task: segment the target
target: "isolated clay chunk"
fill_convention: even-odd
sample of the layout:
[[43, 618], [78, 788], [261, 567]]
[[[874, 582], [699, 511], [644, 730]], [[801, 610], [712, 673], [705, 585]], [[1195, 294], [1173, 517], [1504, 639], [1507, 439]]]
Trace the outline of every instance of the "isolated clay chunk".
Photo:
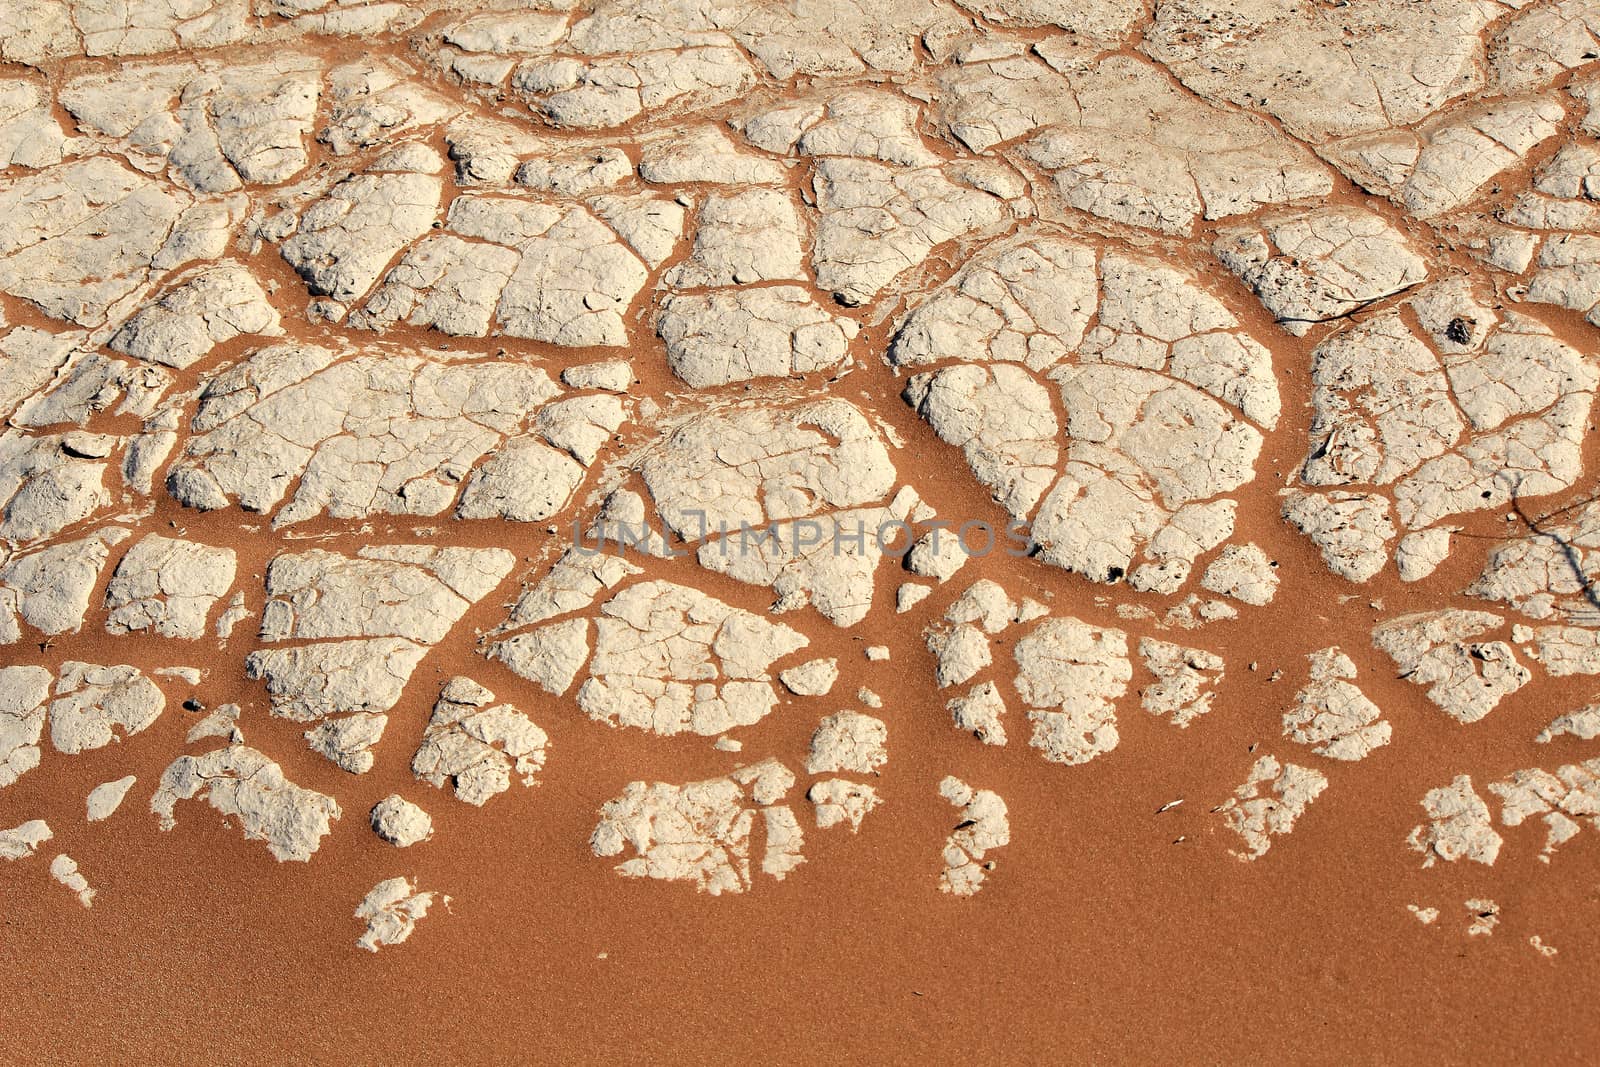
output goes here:
[[450, 783], [457, 798], [479, 807], [510, 788], [513, 774], [521, 777], [524, 785], [531, 785], [547, 760], [548, 736], [511, 704], [494, 704], [494, 694], [466, 677], [455, 677], [444, 685], [411, 765], [414, 775], [440, 789]]
[[370, 820], [374, 833], [387, 842], [402, 848], [427, 840], [432, 834], [432, 819], [417, 805], [394, 793], [375, 804], [370, 814]]
[[1245, 850], [1233, 853], [1243, 860], [1256, 860], [1267, 853], [1274, 837], [1289, 833], [1308, 807], [1327, 787], [1327, 777], [1315, 769], [1282, 762], [1272, 756], [1262, 756], [1254, 764], [1246, 781], [1217, 809], [1226, 824], [1241, 837]]
[[353, 915], [367, 922], [367, 929], [357, 941], [359, 947], [375, 954], [382, 947], [402, 943], [410, 937], [418, 920], [426, 916], [437, 895], [432, 892], [416, 892], [414, 884], [401, 876], [380, 882], [363, 899]]
[[333, 798], [302, 787], [286, 779], [280, 766], [256, 750], [240, 745], [215, 749], [201, 756], [184, 755], [173, 761], [163, 773], [149, 806], [165, 831], [176, 826], [175, 810], [178, 802], [204, 796], [215, 810], [236, 822], [247, 839], [264, 841], [277, 860], [309, 860], [342, 812]]
[[752, 828], [757, 811], [762, 813], [766, 843], [761, 862], [762, 872], [780, 879], [799, 862], [802, 836], [789, 806], [777, 804], [794, 784], [794, 775], [774, 759], [739, 769], [725, 777], [682, 784], [633, 782], [603, 806], [589, 845], [598, 858], [633, 853], [615, 868], [625, 877], [693, 882], [699, 890], [714, 895], [743, 892], [751, 887]]
[[975, 790], [953, 776], [948, 776], [940, 783], [939, 794], [959, 809], [960, 821], [945, 843], [943, 850], [944, 870], [940, 873], [939, 884], [941, 891], [961, 896], [970, 896], [978, 892], [989, 873], [995, 868], [995, 861], [986, 858], [988, 852], [1011, 842], [1007, 806], [998, 795], [988, 790]]

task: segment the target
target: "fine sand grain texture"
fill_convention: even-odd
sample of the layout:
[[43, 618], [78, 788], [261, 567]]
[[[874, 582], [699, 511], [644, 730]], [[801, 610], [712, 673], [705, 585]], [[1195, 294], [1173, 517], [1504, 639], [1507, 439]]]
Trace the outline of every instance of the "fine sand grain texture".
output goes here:
[[0, 1061], [7, 1063], [1117, 1063], [1589, 1062], [1600, 1032], [1586, 999], [1600, 971], [1600, 6], [1572, 0], [1054, 2], [1050, 0], [215, 0], [0, 0]]

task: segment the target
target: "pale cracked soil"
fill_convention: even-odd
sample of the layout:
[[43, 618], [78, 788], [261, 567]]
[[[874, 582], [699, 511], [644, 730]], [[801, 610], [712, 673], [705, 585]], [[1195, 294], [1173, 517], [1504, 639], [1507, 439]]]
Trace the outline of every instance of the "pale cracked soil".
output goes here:
[[1087, 0], [486, 0], [0, 0], [0, 1061], [17, 1062], [839, 1061], [1586, 1062], [1600, 1034], [1582, 999], [1600, 967], [1600, 429], [1600, 5], [1582, 0]]

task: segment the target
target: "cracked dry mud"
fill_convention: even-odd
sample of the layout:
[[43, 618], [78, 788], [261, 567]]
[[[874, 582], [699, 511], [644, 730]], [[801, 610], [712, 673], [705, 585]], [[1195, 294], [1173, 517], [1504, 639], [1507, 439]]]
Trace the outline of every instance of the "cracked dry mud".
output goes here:
[[1584, 1061], [1600, 1032], [1543, 988], [1587, 989], [1600, 966], [1593, 869], [1600, 831], [1600, 6], [1581, 0], [1087, 0], [0, 0], [0, 974], [0, 1059], [244, 1062], [313, 1061], [735, 1059], [907, 1062], [960, 1050], [1004, 1059]]

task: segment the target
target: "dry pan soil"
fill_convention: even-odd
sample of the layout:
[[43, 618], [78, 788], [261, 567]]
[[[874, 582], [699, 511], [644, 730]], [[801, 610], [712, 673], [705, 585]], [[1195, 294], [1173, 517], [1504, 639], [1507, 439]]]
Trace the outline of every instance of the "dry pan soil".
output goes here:
[[1600, 6], [1575, 0], [1278, 2], [977, 0], [593, 1], [0, 0], [0, 1062], [914, 1062], [971, 1055], [1008, 1062], [1583, 1063], [1600, 1035], [1586, 1004], [1600, 958], [1600, 446]]

